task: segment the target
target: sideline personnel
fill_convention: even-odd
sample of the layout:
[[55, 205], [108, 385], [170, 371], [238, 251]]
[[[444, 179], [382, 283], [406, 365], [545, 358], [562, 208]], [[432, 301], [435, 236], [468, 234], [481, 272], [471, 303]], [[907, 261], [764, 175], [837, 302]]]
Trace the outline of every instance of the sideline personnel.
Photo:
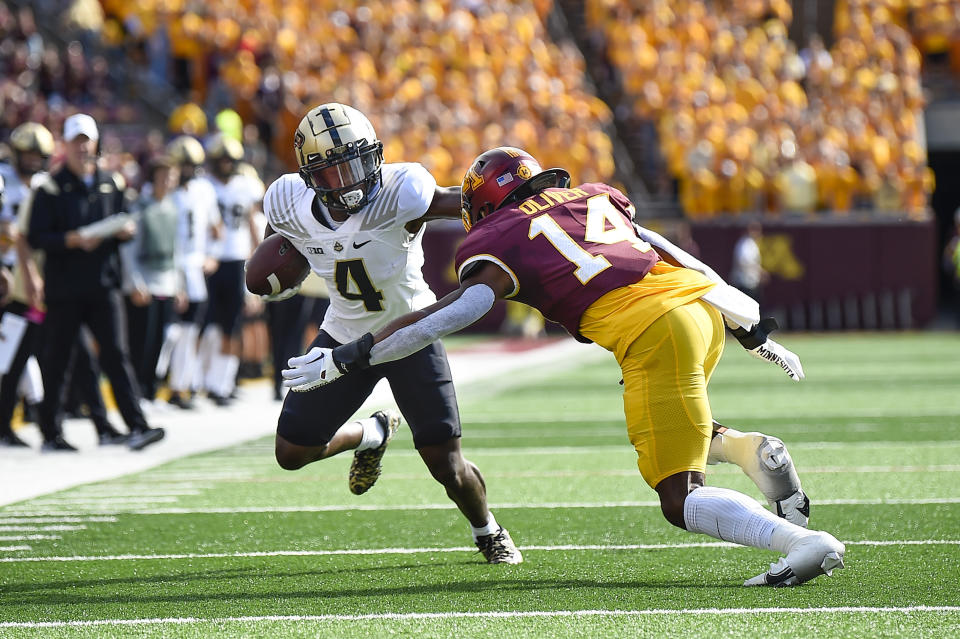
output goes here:
[[40, 362], [46, 394], [40, 410], [39, 426], [44, 437], [43, 450], [68, 451], [77, 450], [62, 439], [61, 421], [73, 351], [82, 325], [87, 325], [98, 343], [100, 363], [112, 386], [119, 410], [131, 433], [128, 444], [131, 449], [138, 450], [163, 438], [164, 429], [149, 427], [139, 406], [140, 394], [128, 355], [120, 289], [121, 280], [118, 242], [131, 239], [136, 227], [131, 220], [94, 233], [82, 233], [77, 230], [122, 212], [124, 183], [121, 177], [100, 172], [97, 166], [98, 129], [92, 116], [76, 113], [64, 122], [65, 161], [63, 167], [38, 186], [31, 213], [28, 241], [33, 248], [45, 251], [44, 277], [47, 308], [46, 338]]

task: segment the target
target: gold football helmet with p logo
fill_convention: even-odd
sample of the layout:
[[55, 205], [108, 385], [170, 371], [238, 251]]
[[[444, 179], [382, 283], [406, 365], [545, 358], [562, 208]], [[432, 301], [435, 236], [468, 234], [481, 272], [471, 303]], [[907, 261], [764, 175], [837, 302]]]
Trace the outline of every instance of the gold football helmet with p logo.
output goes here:
[[381, 168], [383, 160], [383, 144], [377, 137], [372, 124], [361, 112], [347, 105], [336, 103], [327, 103], [311, 109], [300, 122], [294, 137], [294, 149], [302, 178], [328, 208], [351, 214], [356, 212], [375, 198], [381, 188]]

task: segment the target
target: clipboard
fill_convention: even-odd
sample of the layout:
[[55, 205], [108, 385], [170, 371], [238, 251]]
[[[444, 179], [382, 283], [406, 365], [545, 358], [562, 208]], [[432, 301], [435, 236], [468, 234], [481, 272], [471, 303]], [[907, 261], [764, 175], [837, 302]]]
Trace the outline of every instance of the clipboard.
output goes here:
[[28, 324], [28, 320], [12, 312], [5, 312], [0, 319], [0, 375], [7, 374], [25, 333]]

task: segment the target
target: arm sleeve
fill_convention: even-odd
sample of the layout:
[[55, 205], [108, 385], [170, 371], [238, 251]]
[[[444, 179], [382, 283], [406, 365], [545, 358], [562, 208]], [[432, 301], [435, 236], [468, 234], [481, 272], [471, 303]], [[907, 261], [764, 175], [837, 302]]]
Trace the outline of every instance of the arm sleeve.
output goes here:
[[484, 316], [492, 308], [496, 298], [493, 290], [485, 284], [475, 284], [464, 290], [460, 297], [450, 304], [397, 331], [371, 348], [369, 364], [373, 365], [403, 358], [420, 350], [444, 336], [462, 329], [472, 324]]
[[635, 225], [639, 237], [656, 248], [661, 248], [668, 252], [684, 267], [700, 272], [718, 285], [703, 295], [703, 299], [722, 313], [727, 324], [732, 328], [738, 326], [748, 330], [758, 323], [760, 319], [758, 303], [752, 298], [728, 284], [713, 269], [685, 251], [676, 246], [660, 235], [641, 226]]
[[636, 229], [639, 237], [656, 248], [661, 248], [667, 252], [672, 256], [684, 267], [700, 272], [712, 281], [722, 285], [725, 281], [713, 269], [698, 259], [672, 243], [661, 235], [650, 230], [635, 224]]

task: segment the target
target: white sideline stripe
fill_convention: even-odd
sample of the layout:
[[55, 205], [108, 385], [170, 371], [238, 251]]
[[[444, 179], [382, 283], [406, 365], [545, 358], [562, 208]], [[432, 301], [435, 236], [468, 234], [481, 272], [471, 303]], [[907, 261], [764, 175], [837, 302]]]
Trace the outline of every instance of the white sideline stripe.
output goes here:
[[840, 614], [863, 613], [867, 614], [933, 612], [960, 612], [960, 606], [921, 606], [887, 607], [850, 606], [806, 608], [794, 607], [669, 609], [609, 610], [573, 610], [527, 611], [387, 613], [356, 615], [274, 615], [207, 618], [186, 617], [130, 619], [113, 619], [21, 622], [0, 622], [0, 628], [35, 628], [80, 627], [116, 625], [126, 626], [174, 624], [178, 625], [264, 622], [343, 621], [441, 619], [464, 619], [469, 618], [486, 619], [524, 618], [585, 617], [614, 617], [672, 615], [713, 615], [776, 614]]
[[21, 545], [17, 546], [0, 546], [0, 552], [8, 552], [29, 550], [33, 548], [28, 545]]
[[30, 516], [10, 517], [0, 516], [0, 525], [13, 524], [63, 523], [72, 523], [95, 522], [114, 523], [118, 521], [117, 517], [107, 516], [65, 516], [61, 517], [41, 516]]
[[146, 499], [161, 497], [197, 496], [202, 492], [197, 489], [183, 489], [179, 490], [161, 489], [153, 491], [148, 487], [136, 488], [121, 486], [110, 490], [97, 491], [80, 489], [80, 491], [73, 493], [69, 496], [52, 498], [45, 501], [66, 501], [79, 498], [86, 499], [122, 500]]
[[[283, 557], [340, 556], [359, 555], [399, 555], [433, 553], [475, 552], [475, 547], [429, 547], [423, 548], [338, 549], [334, 550], [289, 550], [222, 553], [187, 553], [179, 554], [78, 556], [10, 557], [0, 558], [0, 563], [31, 562], [80, 562], [103, 561], [160, 560]], [[611, 551], [634, 550], [660, 550], [702, 548], [744, 548], [738, 544], [727, 542], [693, 542], [665, 544], [579, 545], [524, 545], [520, 548], [525, 551]], [[847, 545], [855, 546], [936, 545], [960, 545], [960, 540], [939, 539], [935, 540], [869, 540], [843, 541]]]
[[50, 506], [71, 505], [91, 504], [98, 505], [116, 503], [114, 504], [137, 503], [177, 503], [178, 497], [169, 496], [165, 497], [105, 497], [99, 498], [88, 496], [79, 497], [70, 497], [51, 499], [39, 499], [32, 502], [33, 504], [42, 506], [46, 505]]
[[42, 525], [38, 526], [28, 525], [0, 525], [0, 532], [16, 532], [20, 531], [24, 532], [35, 531], [73, 531], [86, 529], [86, 525]]
[[[135, 515], [216, 514], [251, 513], [277, 513], [367, 511], [448, 510], [457, 508], [451, 503], [433, 504], [392, 504], [304, 506], [224, 507], [205, 507], [189, 508], [183, 507], [131, 509], [121, 510], [96, 509], [68, 514], [75, 515], [94, 514], [116, 516], [127, 514]], [[644, 501], [530, 503], [498, 503], [490, 504], [491, 509], [528, 509], [601, 508], [639, 507], [660, 507], [659, 501]], [[817, 506], [850, 505], [923, 505], [960, 503], [960, 496], [953, 497], [857, 499], [838, 499], [818, 500], [813, 503]], [[43, 516], [63, 511], [10, 508], [6, 513], [20, 517]]]
[[62, 536], [58, 535], [32, 534], [28, 535], [0, 536], [0, 541], [23, 541], [42, 540], [46, 539], [49, 540], [62, 539]]

